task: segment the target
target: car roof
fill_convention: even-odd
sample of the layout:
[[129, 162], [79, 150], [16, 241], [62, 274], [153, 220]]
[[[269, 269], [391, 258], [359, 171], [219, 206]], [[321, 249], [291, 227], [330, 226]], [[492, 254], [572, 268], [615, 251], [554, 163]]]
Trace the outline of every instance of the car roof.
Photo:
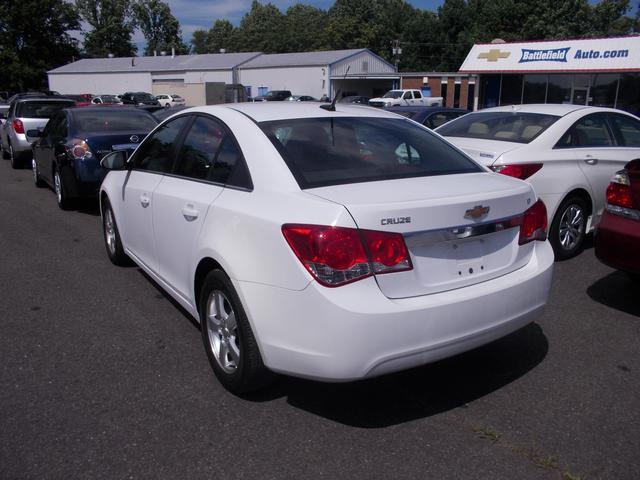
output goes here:
[[328, 104], [297, 102], [250, 102], [248, 103], [226, 104], [222, 105], [195, 107], [187, 111], [209, 113], [215, 116], [217, 109], [230, 109], [242, 113], [257, 122], [291, 119], [296, 118], [351, 117], [376, 117], [397, 119], [397, 115], [384, 110], [371, 107], [337, 103], [335, 111], [327, 111], [319, 106]]
[[608, 110], [614, 110], [600, 107], [595, 107], [582, 105], [564, 104], [524, 104], [522, 105], [514, 105], [495, 107], [478, 110], [481, 112], [512, 112], [514, 111], [526, 113], [536, 113], [563, 116], [579, 110], [592, 109], [593, 111]]
[[55, 102], [73, 102], [73, 100], [65, 96], [56, 97], [48, 96], [35, 96], [31, 97], [27, 97], [14, 100], [19, 103], [36, 102], [48, 101]]
[[451, 107], [425, 106], [391, 106], [384, 109], [388, 111], [411, 112], [427, 112], [431, 113], [442, 112], [461, 112], [468, 113], [468, 111], [464, 109]]

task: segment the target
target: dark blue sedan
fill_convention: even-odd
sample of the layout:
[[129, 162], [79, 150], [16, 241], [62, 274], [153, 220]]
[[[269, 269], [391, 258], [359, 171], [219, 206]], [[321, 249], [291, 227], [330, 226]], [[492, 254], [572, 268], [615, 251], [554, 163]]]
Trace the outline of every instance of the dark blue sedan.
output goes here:
[[59, 207], [63, 209], [69, 208], [74, 200], [80, 198], [95, 198], [106, 172], [100, 165], [101, 157], [114, 150], [133, 150], [159, 122], [147, 111], [131, 107], [114, 107], [102, 106], [97, 107], [72, 108], [61, 110], [48, 123], [43, 131], [30, 131], [29, 136], [39, 137], [32, 145], [33, 153], [32, 165], [34, 182], [39, 187], [49, 185], [54, 189]]
[[385, 110], [407, 117], [431, 129], [434, 129], [444, 124], [469, 112], [466, 110], [457, 108], [437, 107], [407, 106], [388, 107]]

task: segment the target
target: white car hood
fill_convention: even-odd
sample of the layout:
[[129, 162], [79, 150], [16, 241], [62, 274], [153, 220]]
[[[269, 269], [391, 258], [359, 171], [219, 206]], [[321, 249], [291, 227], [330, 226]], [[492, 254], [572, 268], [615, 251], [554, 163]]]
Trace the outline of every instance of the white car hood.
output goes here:
[[476, 161], [486, 166], [490, 166], [502, 155], [515, 149], [523, 147], [526, 144], [505, 141], [480, 139], [464, 137], [444, 137], [450, 142], [464, 151]]

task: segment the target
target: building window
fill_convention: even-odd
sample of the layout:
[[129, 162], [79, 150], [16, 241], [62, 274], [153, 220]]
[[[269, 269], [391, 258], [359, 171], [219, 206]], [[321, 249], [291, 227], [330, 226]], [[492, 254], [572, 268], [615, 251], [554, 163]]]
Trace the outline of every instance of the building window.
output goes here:
[[502, 78], [500, 105], [519, 105], [522, 101], [522, 95], [523, 75], [503, 75]]
[[473, 110], [474, 108], [474, 101], [475, 87], [475, 83], [469, 83], [468, 87], [467, 104], [466, 108], [469, 110]]
[[363, 73], [367, 73], [369, 71], [368, 64], [368, 60], [367, 62], [366, 60], [362, 62], [362, 71]]
[[454, 108], [459, 108], [460, 106], [460, 96], [461, 84], [459, 83], [455, 83], [454, 88], [454, 105], [453, 103]]
[[523, 96], [522, 103], [524, 104], [539, 103], [545, 103], [546, 98], [547, 80], [547, 74], [532, 74], [530, 75], [524, 75], [524, 81]]
[[488, 108], [498, 106], [500, 91], [501, 75], [491, 74], [493, 75], [482, 75], [480, 78], [480, 95], [478, 108]]
[[604, 107], [614, 107], [617, 94], [619, 74], [593, 74], [590, 92], [590, 105]]
[[556, 75], [549, 75], [547, 94], [547, 103], [566, 104], [571, 103], [571, 94], [573, 79], [571, 75], [562, 74]]
[[620, 77], [620, 81], [616, 107], [623, 110], [636, 114], [640, 113], [640, 73], [622, 73]]

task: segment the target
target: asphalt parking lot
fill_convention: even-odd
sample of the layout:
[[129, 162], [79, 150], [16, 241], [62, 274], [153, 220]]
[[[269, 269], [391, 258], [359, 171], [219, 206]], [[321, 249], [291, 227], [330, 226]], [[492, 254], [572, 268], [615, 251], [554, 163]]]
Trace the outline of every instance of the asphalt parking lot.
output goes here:
[[89, 205], [68, 213], [57, 209], [52, 191], [34, 188], [30, 170], [15, 171], [2, 159], [0, 175], [0, 479], [29, 478], [192, 478], [468, 479], [640, 479], [640, 287], [597, 261], [590, 246], [578, 257], [556, 265], [552, 295], [545, 313], [533, 324], [508, 337], [464, 355], [411, 371], [359, 383], [334, 385], [284, 378], [266, 391], [248, 398], [233, 397], [216, 382], [205, 356], [197, 326], [137, 268], [114, 268], [105, 255], [97, 207]]

